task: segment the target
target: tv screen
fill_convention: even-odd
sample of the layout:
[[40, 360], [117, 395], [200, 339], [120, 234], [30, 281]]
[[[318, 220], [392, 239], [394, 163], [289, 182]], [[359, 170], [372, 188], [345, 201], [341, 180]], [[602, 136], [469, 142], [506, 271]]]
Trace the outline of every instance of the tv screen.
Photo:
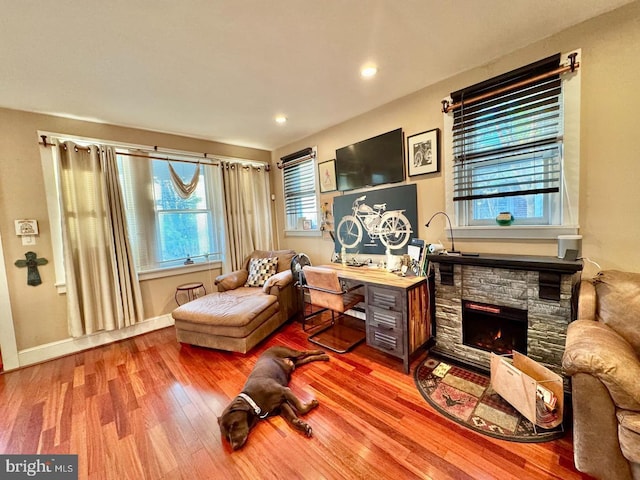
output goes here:
[[402, 129], [397, 129], [377, 136], [336, 150], [336, 177], [338, 190], [342, 191], [383, 184], [404, 181], [404, 142]]

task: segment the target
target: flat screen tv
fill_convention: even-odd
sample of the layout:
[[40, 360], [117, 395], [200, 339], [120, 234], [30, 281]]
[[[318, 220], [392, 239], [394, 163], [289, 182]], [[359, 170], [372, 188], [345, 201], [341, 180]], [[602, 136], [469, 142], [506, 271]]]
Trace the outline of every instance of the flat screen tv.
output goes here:
[[336, 177], [338, 190], [342, 191], [389, 183], [393, 183], [403, 181], [405, 177], [404, 170], [404, 142], [402, 129], [397, 129], [336, 150]]

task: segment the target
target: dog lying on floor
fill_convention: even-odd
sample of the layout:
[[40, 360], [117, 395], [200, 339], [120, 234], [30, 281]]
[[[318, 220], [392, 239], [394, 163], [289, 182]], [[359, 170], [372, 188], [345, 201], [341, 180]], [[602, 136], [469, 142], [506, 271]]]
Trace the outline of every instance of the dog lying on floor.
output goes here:
[[292, 372], [297, 367], [313, 361], [328, 361], [330, 357], [320, 350], [300, 351], [281, 346], [276, 346], [268, 349], [259, 357], [240, 394], [227, 406], [218, 420], [221, 434], [230, 444], [233, 450], [238, 450], [246, 443], [250, 429], [257, 424], [258, 420], [275, 415], [281, 415], [295, 428], [311, 438], [312, 434], [312, 429], [307, 423], [298, 418], [298, 414], [303, 415], [319, 405], [315, 399], [307, 403], [301, 402], [288, 387]]

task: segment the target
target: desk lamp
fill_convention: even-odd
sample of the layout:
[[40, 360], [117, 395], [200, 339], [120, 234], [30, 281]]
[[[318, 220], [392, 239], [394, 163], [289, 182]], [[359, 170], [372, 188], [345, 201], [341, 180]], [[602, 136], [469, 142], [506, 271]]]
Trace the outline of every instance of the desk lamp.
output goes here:
[[434, 213], [427, 223], [424, 225], [428, 228], [429, 227], [432, 220], [438, 215], [443, 215], [447, 218], [449, 226], [452, 246], [451, 245], [451, 250], [447, 253], [455, 255], [460, 255], [460, 252], [459, 252], [455, 250], [454, 239], [451, 221], [449, 217], [446, 213], [442, 211], [437, 211], [439, 212]]

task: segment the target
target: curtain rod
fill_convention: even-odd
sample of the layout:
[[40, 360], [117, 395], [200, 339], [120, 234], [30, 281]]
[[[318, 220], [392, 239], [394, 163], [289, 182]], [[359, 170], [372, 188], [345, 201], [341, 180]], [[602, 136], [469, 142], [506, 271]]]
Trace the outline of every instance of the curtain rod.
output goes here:
[[475, 103], [491, 97], [497, 95], [531, 84], [549, 77], [569, 72], [573, 72], [581, 65], [576, 60], [577, 53], [574, 52], [568, 55], [570, 61], [570, 65], [561, 67], [545, 73], [515, 83], [462, 101], [451, 104], [448, 100], [442, 100], [442, 113], [448, 113], [452, 110], [462, 107], [463, 105], [467, 105]]
[[[161, 160], [172, 162], [209, 165], [214, 166], [220, 166], [221, 159], [213, 160], [207, 157], [207, 153], [203, 153], [202, 156], [186, 153], [175, 154], [180, 156], [197, 158], [197, 160], [191, 160], [176, 158], [139, 154], [118, 152], [119, 155]], [[267, 163], [245, 160], [235, 159], [233, 160], [228, 160], [232, 163], [248, 163], [251, 165], [243, 165], [244, 168], [254, 168], [259, 169], [263, 166], [265, 167], [265, 171], [270, 172], [270, 165]], [[40, 135], [42, 141], [37, 143], [45, 147], [53, 146], [56, 144], [47, 142], [47, 135]], [[131, 148], [136, 148], [142, 151], [148, 150], [146, 148], [134, 147], [128, 147], [120, 146], [114, 143], [109, 144], [119, 149]], [[153, 152], [158, 152], [158, 147], [154, 145]]]
[[153, 159], [174, 162], [186, 163], [195, 164], [199, 164], [215, 166], [219, 166], [221, 164], [217, 162], [215, 163], [208, 159], [205, 154], [204, 158], [205, 162], [198, 160], [193, 160], [179, 159], [166, 157], [162, 157], [151, 155], [118, 152], [117, 154], [125, 156], [134, 157]]

